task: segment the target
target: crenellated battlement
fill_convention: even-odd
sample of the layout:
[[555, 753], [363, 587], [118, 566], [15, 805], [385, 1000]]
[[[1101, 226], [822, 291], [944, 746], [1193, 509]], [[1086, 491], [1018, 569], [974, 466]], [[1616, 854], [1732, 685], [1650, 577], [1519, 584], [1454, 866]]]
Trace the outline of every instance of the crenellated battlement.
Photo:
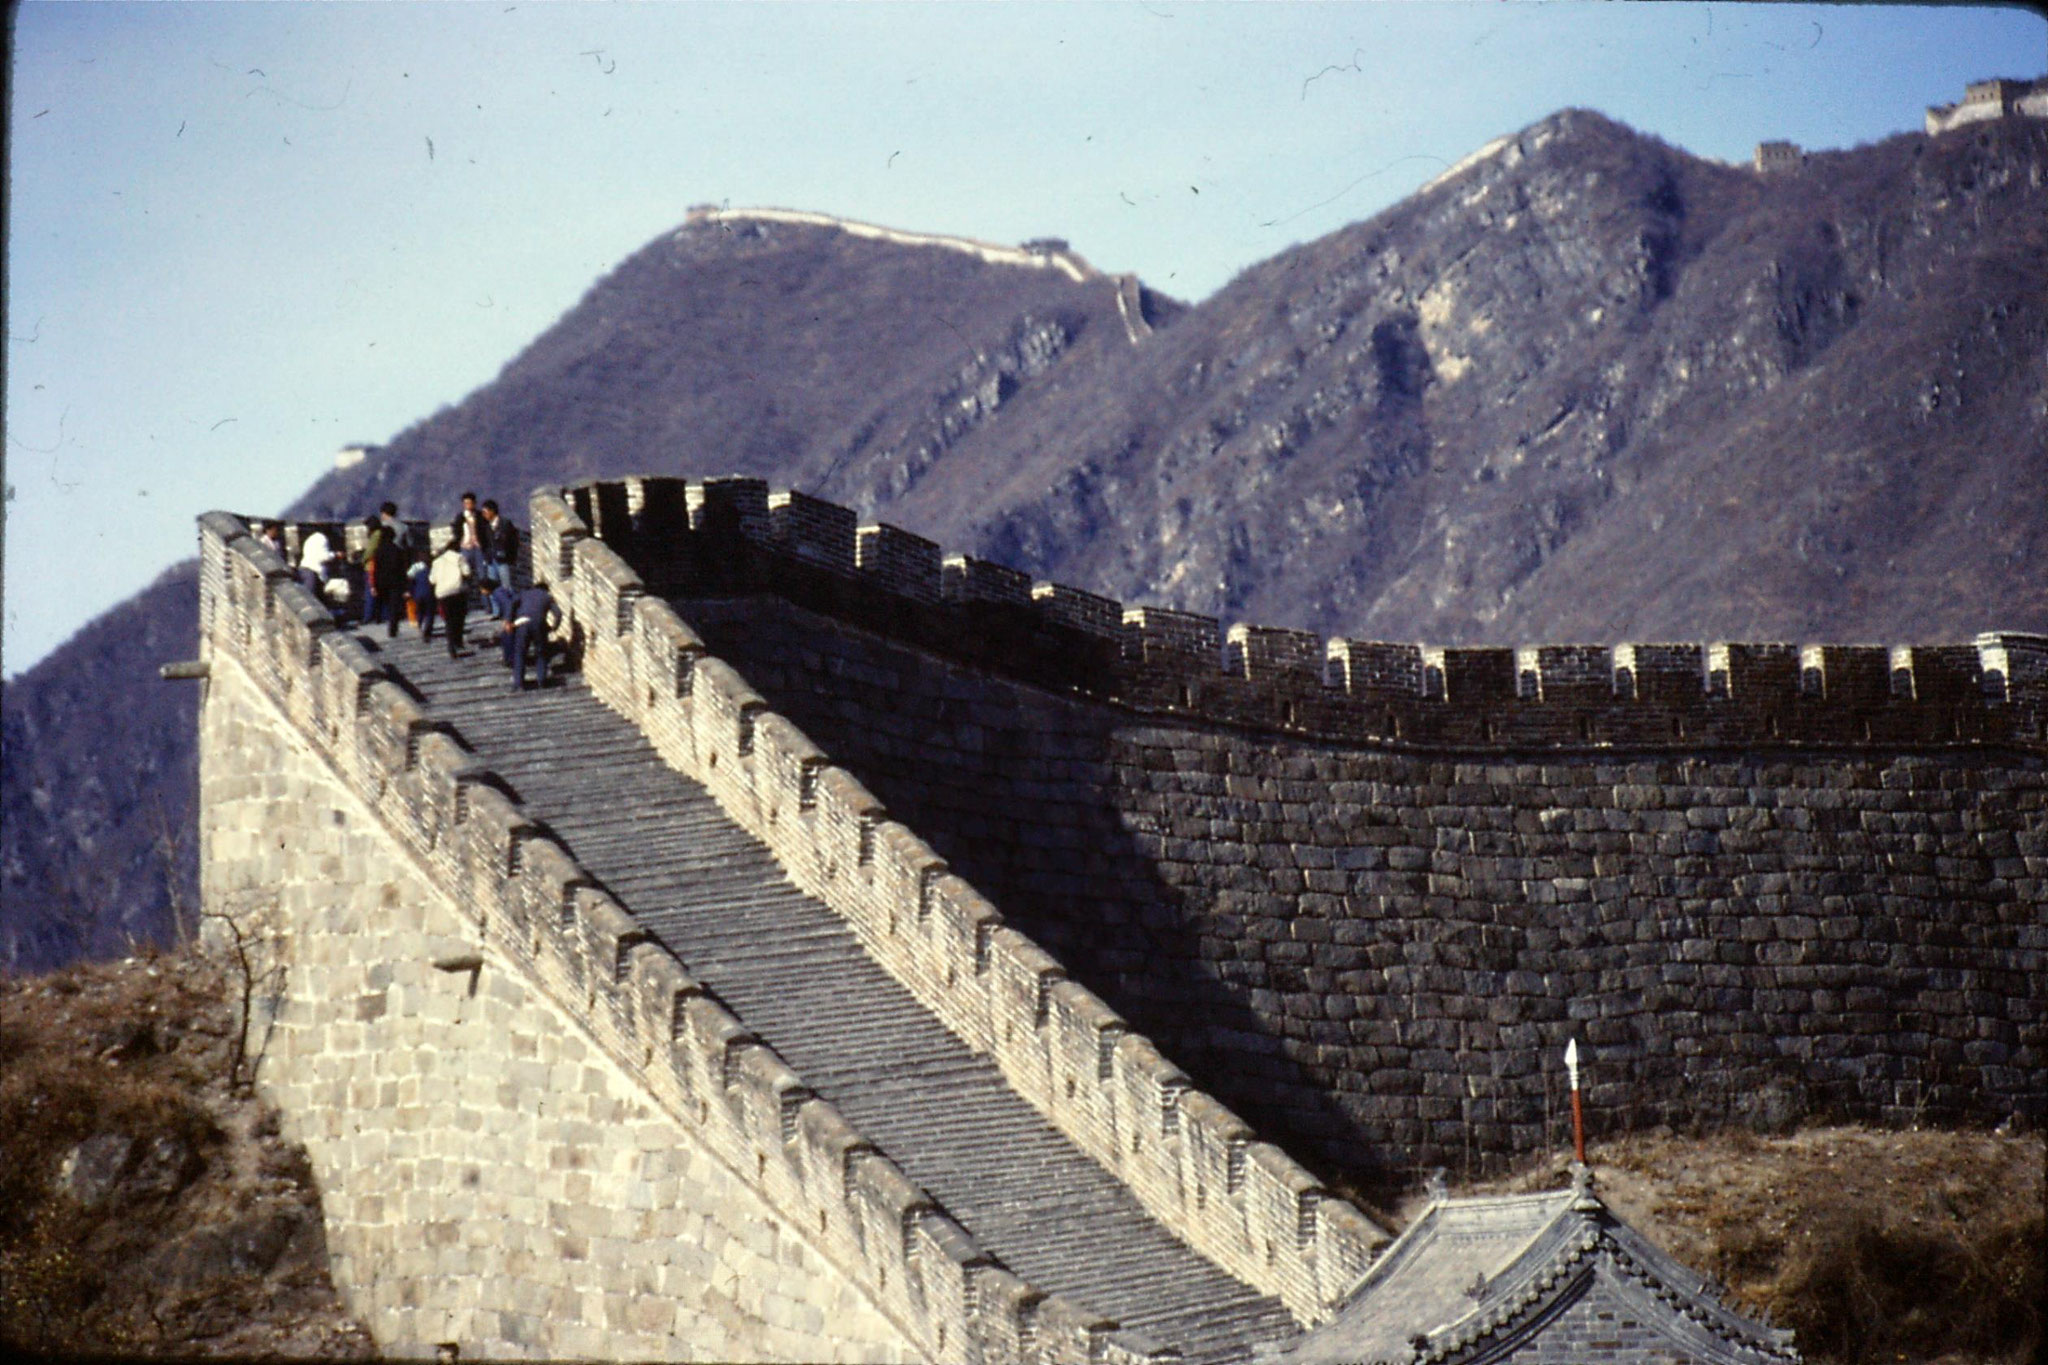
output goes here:
[[2048, 118], [2048, 78], [2026, 79], [1995, 78], [1967, 83], [1962, 100], [1953, 103], [1928, 106], [1925, 115], [1925, 131], [1931, 137], [1974, 123], [2017, 117]]
[[[2039, 1120], [2048, 638], [2003, 633], [1945, 646], [1717, 642], [1467, 648], [1339, 639], [1118, 601], [976, 558], [760, 480], [646, 478], [540, 490], [530, 506], [529, 565], [565, 610], [580, 711], [660, 768], [766, 850], [879, 989], [901, 987], [983, 1066], [1177, 1238], [1304, 1324], [1320, 1321], [1369, 1263], [1385, 1234], [1245, 1121], [1345, 1175], [1526, 1154], [1557, 1141], [1555, 1057], [1569, 1037], [1596, 1060], [1584, 1101], [1595, 1130], [1702, 1122]], [[1023, 1281], [825, 1099], [746, 1017], [697, 979], [399, 676], [329, 616], [236, 517], [202, 519], [202, 630], [218, 684], [241, 678], [448, 896], [492, 964], [508, 964], [793, 1228], [929, 1357], [1160, 1359], [1161, 1347]]]
[[639, 567], [651, 592], [773, 593], [918, 645], [1042, 686], [1085, 694], [1140, 710], [1352, 743], [1466, 751], [1700, 751], [1864, 747], [1894, 750], [1993, 745], [2048, 749], [2048, 637], [1989, 631], [1964, 644], [1927, 645], [1725, 642], [1467, 647], [1335, 639], [1119, 602], [964, 555], [887, 525], [860, 527], [852, 511], [745, 477], [696, 481], [653, 478], [592, 482], [566, 491], [577, 522]]
[[[588, 873], [490, 770], [320, 605], [242, 519], [218, 511], [200, 518], [202, 648], [221, 676], [238, 669], [426, 874], [471, 915], [474, 940], [491, 960], [509, 964], [582, 1025], [599, 1049], [798, 1228], [933, 1359], [1128, 1362], [1176, 1358], [1178, 1354], [1014, 1276], [699, 982]], [[620, 705], [625, 680], [651, 733], [718, 767], [727, 795], [750, 800], [762, 829], [805, 832], [800, 843], [828, 881], [861, 885], [857, 903], [917, 932], [951, 974], [973, 954], [976, 1016], [1012, 1059], [1048, 1057], [1044, 1039], [1056, 1020], [1106, 1019], [1107, 1010], [1070, 988], [1049, 1001], [1058, 968], [1013, 931], [982, 932], [1001, 918], [956, 880], [942, 877], [909, 831], [880, 820], [873, 801], [747, 691], [601, 543], [580, 534], [557, 502], [537, 528], [536, 557], [586, 636], [589, 669]], [[1158, 1080], [1168, 1072], [1144, 1039], [1089, 1031], [1091, 1074], [1116, 1106], [1111, 1124], [1182, 1135], [1174, 1150], [1194, 1148], [1216, 1129], [1222, 1171], [1250, 1135], [1220, 1110], [1197, 1123]], [[1309, 1317], [1349, 1285], [1379, 1232], [1347, 1208], [1305, 1246], [1288, 1243], [1287, 1267], [1325, 1267], [1296, 1298]], [[1232, 1200], [1248, 1236], [1260, 1226], [1252, 1200], [1285, 1203], [1287, 1218], [1320, 1192], [1275, 1153], [1261, 1158], [1264, 1178], [1232, 1177]], [[954, 999], [969, 996], [963, 983], [947, 980]]]

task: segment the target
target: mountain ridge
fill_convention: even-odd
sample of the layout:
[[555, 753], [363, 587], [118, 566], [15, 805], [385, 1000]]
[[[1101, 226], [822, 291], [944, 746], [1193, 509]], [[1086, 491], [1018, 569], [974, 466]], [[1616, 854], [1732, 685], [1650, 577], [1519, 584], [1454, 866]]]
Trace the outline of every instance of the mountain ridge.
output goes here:
[[[286, 511], [297, 516], [358, 515], [384, 498], [439, 518], [467, 486], [515, 504], [524, 488], [619, 473], [747, 473], [856, 507], [948, 545], [1109, 596], [1336, 634], [1448, 644], [1734, 638], [1933, 643], [1991, 629], [2048, 631], [2048, 398], [2036, 375], [2048, 348], [2048, 123], [2015, 120], [1942, 136], [1905, 134], [1767, 176], [1693, 156], [1589, 111], [1568, 109], [1488, 145], [1397, 206], [1249, 267], [1210, 299], [1186, 306], [1123, 276], [1019, 268], [806, 223], [699, 215], [623, 260], [485, 386], [407, 428], [357, 466], [328, 473]], [[190, 652], [190, 580], [167, 579], [97, 621], [6, 689], [0, 883], [9, 911], [0, 961], [36, 967], [163, 932], [174, 895], [191, 896], [191, 854], [176, 850], [194, 792], [190, 692], [154, 680], [154, 664]], [[1135, 342], [1126, 320], [1133, 297], [1148, 327]]]

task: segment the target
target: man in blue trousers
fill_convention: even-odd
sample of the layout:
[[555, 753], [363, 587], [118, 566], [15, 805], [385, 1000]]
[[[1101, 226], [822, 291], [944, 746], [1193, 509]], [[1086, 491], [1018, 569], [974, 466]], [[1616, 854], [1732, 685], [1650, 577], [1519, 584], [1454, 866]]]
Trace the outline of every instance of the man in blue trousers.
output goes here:
[[547, 636], [562, 620], [560, 611], [545, 586], [536, 584], [519, 592], [514, 600], [503, 627], [503, 647], [505, 663], [513, 672], [512, 690], [524, 690], [527, 655], [530, 647], [536, 657], [536, 686], [545, 687], [548, 671]]

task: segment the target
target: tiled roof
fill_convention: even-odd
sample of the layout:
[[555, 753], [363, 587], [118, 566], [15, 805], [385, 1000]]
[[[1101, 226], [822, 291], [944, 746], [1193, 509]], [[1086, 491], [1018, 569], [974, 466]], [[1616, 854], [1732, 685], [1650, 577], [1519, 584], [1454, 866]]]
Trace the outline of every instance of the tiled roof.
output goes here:
[[[1713, 1285], [1663, 1252], [1601, 1204], [1583, 1175], [1573, 1188], [1544, 1194], [1438, 1200], [1375, 1263], [1334, 1319], [1264, 1359], [1279, 1365], [1469, 1365], [1506, 1358], [1560, 1320], [1565, 1307], [1595, 1287], [1692, 1361], [1760, 1365], [1798, 1361], [1789, 1333], [1751, 1321], [1722, 1304]], [[1636, 1347], [1618, 1341], [1610, 1358], [1618, 1362], [1637, 1360]]]

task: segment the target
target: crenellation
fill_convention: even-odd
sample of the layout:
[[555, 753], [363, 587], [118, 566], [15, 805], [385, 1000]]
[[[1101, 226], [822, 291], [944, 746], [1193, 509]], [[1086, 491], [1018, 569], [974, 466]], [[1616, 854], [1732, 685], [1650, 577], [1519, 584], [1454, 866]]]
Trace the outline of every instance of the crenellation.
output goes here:
[[857, 566], [857, 515], [850, 509], [792, 490], [782, 490], [769, 493], [770, 536], [781, 551], [845, 574], [852, 574]]
[[1996, 700], [2013, 704], [2031, 703], [2042, 711], [2048, 711], [2048, 636], [1993, 632], [1978, 635], [1975, 641], [1981, 655], [1987, 654], [1998, 661], [2003, 678]]
[[765, 785], [765, 822], [772, 826], [786, 815], [794, 819], [803, 811], [814, 808], [817, 776], [830, 760], [801, 731], [779, 714], [772, 711], [757, 711], [752, 745], [757, 770], [765, 772], [770, 779]]
[[689, 527], [690, 514], [686, 479], [670, 476], [647, 476], [629, 481], [629, 510], [640, 544], [658, 545], [684, 535]]
[[[641, 480], [611, 494], [535, 498], [535, 563], [567, 569], [554, 583], [591, 688], [773, 852], [800, 888], [845, 917], [870, 953], [1038, 1110], [1201, 1252], [1314, 1322], [1364, 1266], [1380, 1233], [1164, 1059], [1162, 1046], [1231, 1084], [1230, 1103], [1325, 1153], [1402, 1143], [1415, 1161], [1541, 1143], [1554, 1134], [1544, 1071], [1493, 1066], [1503, 1046], [1543, 1050], [1571, 1029], [1603, 1059], [1587, 1097], [1595, 1115], [1677, 1114], [1710, 1075], [1719, 1095], [1879, 1116], [1978, 1102], [1978, 1084], [2038, 1110], [2040, 936], [2022, 943], [2048, 878], [2038, 737], [2048, 640], [1991, 634], [1957, 646], [1893, 648], [1746, 643], [1439, 649], [1235, 628], [1233, 657], [1153, 608], [1073, 608], [1072, 590], [972, 589], [964, 556], [920, 598], [777, 548], [770, 518], [743, 532], [746, 487]], [[994, 1266], [926, 1230], [951, 1225], [922, 1192], [864, 1206], [858, 1136], [586, 879], [568, 934], [555, 913], [578, 870], [543, 841], [514, 839], [518, 810], [345, 633], [300, 629], [289, 583], [272, 588], [239, 537], [202, 546], [209, 648], [243, 657], [262, 688], [409, 850], [482, 919], [483, 956], [525, 973], [751, 1185], [930, 1352], [941, 1330], [998, 1358], [1005, 1333], [1106, 1358], [1144, 1358], [1111, 1327], [1024, 1288], [1001, 1323]], [[1931, 973], [1906, 1011], [1869, 992], [1871, 966], [1905, 961]], [[638, 520], [633, 558], [582, 534], [576, 503]], [[1901, 1028], [1947, 1060], [1938, 1085], [1895, 1055]], [[853, 741], [828, 709], [785, 709], [808, 688], [865, 722]], [[667, 599], [701, 580], [711, 601], [684, 621]], [[661, 499], [689, 511], [688, 530], [650, 534]], [[1933, 913], [1947, 926], [1938, 945], [1913, 931]]]
[[[665, 583], [711, 574], [728, 594], [762, 582], [780, 593], [822, 593], [821, 602], [879, 628], [902, 628], [921, 643], [981, 656], [1006, 649], [1046, 684], [1080, 689], [1139, 708], [1206, 714], [1232, 724], [1407, 745], [1590, 747], [1691, 747], [1748, 743], [1991, 743], [2000, 734], [1943, 704], [1897, 709], [1886, 686], [1875, 703], [1856, 690], [1815, 693], [1805, 667], [1788, 672], [1788, 644], [1622, 645], [1605, 650], [1612, 668], [1605, 697], [1585, 672], [1605, 647], [1537, 645], [1534, 670], [1514, 652], [1340, 641], [1312, 648], [1310, 635], [1245, 625], [1244, 641], [1286, 641], [1287, 662], [1247, 678], [1242, 648], [1230, 664], [1209, 652], [1204, 618], [1121, 604], [1053, 582], [1033, 586], [1030, 601], [1046, 624], [1117, 644], [1111, 656], [1035, 640], [1022, 618], [1012, 618], [1023, 579], [967, 557], [953, 557], [932, 597], [928, 550], [907, 592], [843, 574], [805, 560], [817, 577], [790, 578], [773, 533], [747, 531], [736, 513], [721, 533], [698, 516], [686, 546], [648, 547], [643, 554]], [[726, 494], [769, 505], [766, 484], [741, 479], [695, 484], [699, 510]], [[2033, 735], [2042, 705], [2034, 699], [2013, 734]], [[1408, 704], [1409, 676], [1421, 702], [1447, 702], [1441, 709]], [[806, 505], [776, 492], [779, 506]], [[1794, 695], [1829, 705], [1789, 704]], [[1963, 689], [1985, 687], [1978, 672]]]
[[1227, 636], [1224, 671], [1252, 682], [1294, 688], [1325, 686], [1323, 663], [1327, 648], [1323, 638], [1310, 632], [1237, 623], [1231, 626]]
[[1028, 609], [1032, 602], [1032, 581], [1029, 575], [1015, 569], [971, 556], [955, 554], [942, 558], [942, 599], [948, 602], [960, 604], [995, 603]]
[[1908, 701], [1917, 699], [1918, 694], [1915, 675], [1915, 652], [1911, 646], [1892, 646], [1888, 652], [1887, 664], [1890, 696], [1895, 700]]
[[609, 481], [592, 487], [588, 524], [593, 537], [623, 553], [630, 553], [635, 547], [635, 518], [632, 506], [632, 481]]
[[1039, 612], [1050, 620], [1090, 635], [1113, 641], [1121, 641], [1123, 629], [1123, 607], [1120, 602], [1075, 588], [1051, 582], [1034, 582], [1031, 591], [1032, 602]]
[[1441, 654], [1445, 695], [1463, 710], [1475, 714], [1480, 724], [1481, 742], [1490, 742], [1498, 736], [1486, 732], [1486, 726], [1497, 719], [1493, 713], [1518, 697], [1515, 650], [1501, 647], [1446, 647]]
[[1421, 646], [1378, 642], [1331, 639], [1326, 646], [1326, 683], [1369, 705], [1391, 701], [1410, 702], [1423, 696], [1422, 673], [1423, 660]]
[[1099, 1360], [1118, 1324], [1086, 1310], [1061, 1296], [1051, 1296], [1040, 1301], [1031, 1307], [1028, 1332], [1038, 1358], [1050, 1363], [1058, 1361], [1062, 1365], [1090, 1365]]
[[[646, 940], [647, 932], [608, 894], [600, 891], [579, 897], [579, 926], [584, 933], [576, 945], [581, 951], [586, 1006], [596, 1006], [601, 1001], [606, 1014], [598, 1023], [615, 1031], [613, 1041], [627, 1057], [634, 1051], [628, 1045], [636, 1030], [636, 1017], [632, 1011], [633, 997], [624, 974], [633, 945]], [[519, 918], [506, 917], [512, 940], [517, 942]], [[562, 881], [555, 882], [555, 895], [542, 897], [543, 902], [557, 898]]]
[[[855, 876], [865, 857], [865, 845], [875, 824], [884, 817], [884, 808], [851, 773], [835, 764], [819, 768], [812, 785], [809, 837], [815, 851], [811, 860], [793, 859], [792, 872], [802, 887], [822, 896], [825, 889]], [[865, 940], [873, 940], [873, 924], [865, 921], [857, 925]], [[857, 909], [866, 909], [857, 897], [851, 904]]]
[[1423, 645], [1418, 647], [1421, 672], [1420, 695], [1424, 701], [1445, 701], [1449, 699], [1445, 649], [1440, 646]]
[[970, 1299], [977, 1339], [981, 1341], [990, 1358], [1002, 1360], [1037, 1360], [1028, 1337], [1031, 1307], [1043, 1297], [1026, 1282], [1000, 1265], [992, 1262], [974, 1266], [969, 1271]]
[[1222, 635], [1220, 622], [1212, 617], [1154, 607], [1132, 607], [1121, 610], [1123, 660], [1142, 668], [1150, 675], [1166, 678], [1215, 674], [1222, 656]]
[[[955, 1220], [929, 1201], [906, 1212], [903, 1232], [904, 1254], [916, 1298], [926, 1315], [944, 1324], [963, 1324], [969, 1321], [969, 1283], [973, 1268], [987, 1259], [979, 1246]], [[934, 1342], [940, 1355], [963, 1344], [953, 1339], [951, 1327], [941, 1327], [945, 1335]]]
[[802, 1131], [793, 1121], [803, 1098], [814, 1093], [770, 1046], [756, 1037], [728, 1041], [724, 1071], [727, 1099], [752, 1142], [758, 1159], [775, 1152], [775, 1161], [760, 1160], [756, 1175], [766, 1180], [772, 1166], [780, 1173], [785, 1162], [792, 1173], [802, 1168], [790, 1158], [790, 1140]]
[[773, 534], [766, 481], [754, 478], [730, 476], [689, 482], [686, 495], [691, 528], [694, 532], [745, 536], [750, 539], [765, 540]]
[[574, 575], [574, 556], [577, 544], [588, 537], [587, 524], [575, 517], [560, 499], [546, 502], [535, 501], [531, 508], [528, 538], [530, 562], [536, 579], [561, 585], [567, 583]]

